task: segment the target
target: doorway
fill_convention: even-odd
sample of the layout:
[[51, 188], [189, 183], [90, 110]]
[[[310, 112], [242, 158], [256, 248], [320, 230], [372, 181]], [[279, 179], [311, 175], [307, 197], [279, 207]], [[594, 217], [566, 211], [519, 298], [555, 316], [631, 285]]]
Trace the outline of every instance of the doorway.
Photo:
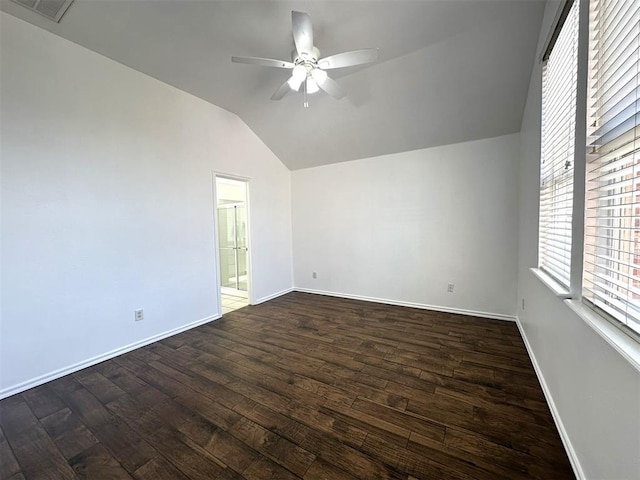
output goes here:
[[247, 189], [247, 182], [242, 180], [216, 176], [216, 200], [218, 237], [219, 271], [222, 310], [223, 314], [248, 305], [249, 293], [249, 270]]

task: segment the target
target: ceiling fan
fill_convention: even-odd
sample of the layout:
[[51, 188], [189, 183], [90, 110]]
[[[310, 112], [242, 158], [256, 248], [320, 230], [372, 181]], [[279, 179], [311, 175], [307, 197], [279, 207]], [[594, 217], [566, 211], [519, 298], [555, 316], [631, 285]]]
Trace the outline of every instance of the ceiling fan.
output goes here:
[[345, 93], [341, 86], [327, 75], [326, 70], [353, 66], [367, 63], [376, 62], [378, 55], [378, 50], [374, 48], [363, 49], [341, 53], [321, 58], [319, 49], [313, 45], [313, 33], [311, 19], [308, 13], [292, 11], [292, 28], [295, 47], [292, 53], [292, 62], [266, 58], [232, 56], [232, 62], [288, 69], [292, 70], [291, 77], [280, 86], [272, 96], [271, 100], [279, 100], [292, 90], [298, 92], [301, 88], [304, 95], [304, 106], [308, 107], [306, 95], [322, 90], [338, 100], [344, 97]]

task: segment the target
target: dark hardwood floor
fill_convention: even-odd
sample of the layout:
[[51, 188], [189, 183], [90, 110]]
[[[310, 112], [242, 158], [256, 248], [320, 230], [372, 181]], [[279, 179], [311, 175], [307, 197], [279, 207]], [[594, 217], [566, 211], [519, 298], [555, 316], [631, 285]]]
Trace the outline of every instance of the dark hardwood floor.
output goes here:
[[291, 293], [266, 303], [237, 310], [219, 320], [0, 401], [0, 479], [76, 478], [201, 479], [429, 479], [560, 479], [575, 478], [515, 323], [299, 293]]

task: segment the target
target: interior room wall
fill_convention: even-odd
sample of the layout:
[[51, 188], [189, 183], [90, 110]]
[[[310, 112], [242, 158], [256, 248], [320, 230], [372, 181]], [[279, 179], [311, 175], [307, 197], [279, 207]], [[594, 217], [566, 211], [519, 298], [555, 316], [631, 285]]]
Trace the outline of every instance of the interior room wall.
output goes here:
[[[537, 266], [537, 251], [539, 184], [541, 94], [541, 65], [537, 61], [533, 67], [527, 104], [522, 124], [519, 184], [519, 207], [518, 318], [534, 361], [538, 367], [557, 418], [579, 477], [589, 479], [627, 480], [640, 478], [640, 374], [617, 352], [532, 273], [528, 268]], [[542, 49], [555, 17], [560, 2], [550, 2], [547, 6], [538, 51]]]
[[[253, 298], [256, 303], [292, 289], [290, 172], [237, 116], [13, 17], [0, 12], [1, 41], [2, 235], [2, 297], [0, 335], [0, 392], [2, 396], [149, 339], [219, 315], [215, 261], [213, 171], [249, 178], [250, 191]], [[134, 322], [134, 309], [144, 309], [144, 321]]]
[[[292, 171], [292, 198], [294, 266], [295, 289], [512, 319], [515, 313], [517, 245], [517, 169], [519, 149], [519, 134], [505, 136], [300, 170]], [[453, 293], [448, 292], [448, 283], [454, 283]]]

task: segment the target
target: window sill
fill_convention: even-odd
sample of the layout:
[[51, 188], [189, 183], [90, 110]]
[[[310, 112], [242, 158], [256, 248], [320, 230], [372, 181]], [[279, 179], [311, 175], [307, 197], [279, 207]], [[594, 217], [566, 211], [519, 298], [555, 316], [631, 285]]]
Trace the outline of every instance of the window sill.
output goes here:
[[573, 299], [568, 289], [560, 284], [539, 268], [530, 268], [531, 272], [559, 298], [564, 299], [564, 303], [632, 365], [636, 370], [640, 372], [640, 343], [632, 338], [615, 325], [604, 318], [579, 300]]
[[530, 271], [544, 284], [558, 297], [562, 299], [572, 299], [571, 294], [569, 290], [565, 287], [559, 283], [546, 273], [539, 268], [530, 268]]
[[578, 300], [565, 300], [566, 305], [577, 314], [581, 318], [631, 364], [634, 368], [640, 372], [640, 344], [615, 325], [608, 321]]

